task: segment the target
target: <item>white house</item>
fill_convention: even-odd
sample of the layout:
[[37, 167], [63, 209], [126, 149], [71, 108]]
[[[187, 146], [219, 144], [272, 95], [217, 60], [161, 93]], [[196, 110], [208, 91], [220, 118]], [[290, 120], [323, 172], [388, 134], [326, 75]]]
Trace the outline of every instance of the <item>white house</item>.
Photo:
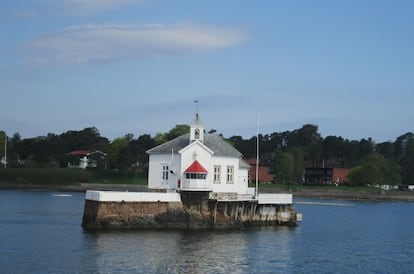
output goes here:
[[105, 153], [100, 151], [78, 150], [67, 153], [68, 156], [72, 158], [68, 163], [68, 167], [71, 168], [78, 168], [85, 169], [88, 167], [92, 167], [94, 168], [98, 166], [98, 160], [102, 160], [108, 155]]
[[207, 191], [219, 194], [224, 193], [242, 195], [254, 195], [254, 188], [248, 188], [248, 172], [250, 165], [242, 159], [242, 154], [220, 136], [216, 134], [210, 134], [205, 132], [204, 126], [200, 123], [198, 113], [196, 113], [195, 121], [190, 127], [190, 133], [181, 136], [166, 143], [162, 144], [147, 151], [149, 155], [149, 164], [148, 187], [152, 189], [164, 190], [168, 192], [177, 191]]

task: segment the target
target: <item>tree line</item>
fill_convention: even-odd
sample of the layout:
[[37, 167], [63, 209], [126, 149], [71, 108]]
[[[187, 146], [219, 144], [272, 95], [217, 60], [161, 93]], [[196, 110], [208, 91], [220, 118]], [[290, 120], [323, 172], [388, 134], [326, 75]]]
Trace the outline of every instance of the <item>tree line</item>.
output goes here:
[[[409, 184], [414, 183], [414, 134], [410, 132], [400, 136], [393, 142], [389, 141], [376, 144], [371, 138], [356, 140], [350, 140], [337, 136], [322, 137], [316, 125], [306, 124], [299, 129], [256, 136], [246, 139], [241, 136], [232, 136], [225, 139], [248, 158], [256, 157], [256, 144], [259, 137], [259, 148], [260, 162], [269, 166], [277, 181], [282, 181], [286, 183], [301, 183], [305, 167], [329, 167], [350, 168], [348, 179], [349, 183], [354, 185], [377, 184]], [[189, 132], [189, 125], [177, 125], [167, 133], [158, 133], [153, 137], [147, 133], [135, 138], [131, 133], [111, 141], [107, 138], [102, 136], [97, 128], [92, 127], [77, 131], [70, 130], [59, 135], [50, 133], [44, 136], [22, 139], [19, 133], [7, 138], [7, 167], [14, 168], [37, 168], [66, 167], [69, 160], [69, 152], [79, 150], [101, 151], [107, 153], [105, 168], [113, 170], [132, 171], [146, 175], [148, 164], [147, 150]], [[0, 130], [0, 158], [4, 156], [5, 133]], [[216, 133], [213, 128], [209, 133]]]

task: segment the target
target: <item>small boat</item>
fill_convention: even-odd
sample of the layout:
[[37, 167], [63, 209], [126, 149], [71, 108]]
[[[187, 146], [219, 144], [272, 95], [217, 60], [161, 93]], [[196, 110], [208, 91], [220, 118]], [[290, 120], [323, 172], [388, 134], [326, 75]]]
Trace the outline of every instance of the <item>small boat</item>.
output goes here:
[[57, 197], [72, 197], [72, 195], [70, 194], [52, 194], [52, 196]]

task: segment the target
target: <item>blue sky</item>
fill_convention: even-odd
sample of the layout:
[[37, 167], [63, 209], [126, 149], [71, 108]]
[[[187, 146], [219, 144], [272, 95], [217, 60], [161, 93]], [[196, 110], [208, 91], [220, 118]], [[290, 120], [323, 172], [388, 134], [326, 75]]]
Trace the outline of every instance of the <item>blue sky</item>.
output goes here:
[[112, 139], [131, 133], [135, 136], [167, 132], [177, 124], [189, 124], [193, 121], [196, 99], [202, 121], [208, 129], [215, 129], [226, 137], [237, 135], [249, 138], [256, 134], [258, 117], [260, 112], [260, 131], [264, 134], [297, 129], [308, 123], [318, 125], [322, 136], [335, 135], [354, 140], [371, 137], [377, 142], [392, 141], [401, 134], [414, 130], [412, 120], [414, 116], [414, 1], [265, 1], [85, 0], [17, 0], [4, 2], [0, 11], [0, 96], [0, 130], [6, 131], [9, 136], [17, 132], [24, 138], [61, 133], [93, 126], [98, 128], [102, 136]]

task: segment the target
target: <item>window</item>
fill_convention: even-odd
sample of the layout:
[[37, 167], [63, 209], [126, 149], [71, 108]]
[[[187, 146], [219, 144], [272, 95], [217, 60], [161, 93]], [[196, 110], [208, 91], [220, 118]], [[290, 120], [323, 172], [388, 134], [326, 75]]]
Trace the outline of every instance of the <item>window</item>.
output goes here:
[[204, 180], [206, 179], [206, 175], [208, 174], [200, 173], [186, 173], [186, 179], [200, 179]]
[[200, 130], [199, 129], [195, 129], [194, 136], [195, 139], [199, 139], [200, 137]]
[[232, 166], [227, 166], [227, 179], [226, 183], [233, 183], [234, 167]]
[[162, 167], [162, 180], [167, 181], [168, 179], [169, 169], [168, 165], [164, 164]]
[[214, 173], [213, 182], [216, 183], [220, 183], [220, 179], [221, 167], [217, 165], [215, 165], [214, 168]]

